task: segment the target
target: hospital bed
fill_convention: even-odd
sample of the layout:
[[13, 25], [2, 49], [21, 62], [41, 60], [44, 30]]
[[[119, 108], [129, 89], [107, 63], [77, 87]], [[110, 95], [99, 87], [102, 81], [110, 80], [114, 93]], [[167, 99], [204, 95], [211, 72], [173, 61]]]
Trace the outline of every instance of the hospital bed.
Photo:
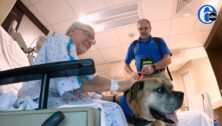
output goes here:
[[[39, 104], [39, 109], [37, 110], [22, 111], [6, 112], [0, 113], [0, 118], [1, 126], [9, 126], [13, 125], [20, 126], [28, 125], [33, 126], [41, 126], [39, 125], [48, 126], [57, 126], [60, 122], [60, 126], [74, 126], [72, 125], [81, 126], [100, 126], [101, 118], [101, 113], [100, 109], [97, 109], [89, 107], [60, 108], [54, 109], [47, 109], [47, 95], [49, 83], [50, 78], [62, 77], [74, 75], [81, 75], [92, 74], [96, 72], [94, 66], [93, 61], [89, 59], [84, 60], [69, 61], [61, 62], [44, 64], [20, 68], [13, 69], [0, 72], [0, 85], [2, 85], [16, 82], [27, 81], [42, 79], [42, 83], [41, 88]], [[206, 114], [202, 111], [196, 110], [194, 104], [190, 111], [185, 111], [177, 113], [179, 121], [179, 126], [213, 126], [213, 120]], [[207, 100], [205, 96], [202, 100], [203, 92], [200, 97], [196, 97], [194, 100], [198, 101], [198, 103], [205, 103], [201, 101], [203, 100]], [[200, 98], [201, 102], [196, 99]]]
[[0, 85], [2, 85], [19, 82], [35, 80], [42, 79], [39, 106], [38, 110], [21, 111], [5, 112], [0, 113], [0, 118], [1, 126], [13, 126], [11, 125], [22, 126], [26, 125], [35, 126], [41, 126], [39, 125], [48, 126], [56, 126], [60, 123], [60, 126], [71, 126], [75, 125], [82, 126], [100, 126], [100, 111], [101, 110], [87, 107], [63, 108], [51, 109], [47, 109], [47, 104], [49, 85], [50, 78], [62, 77], [79, 75], [86, 75], [95, 73], [94, 62], [90, 59], [86, 59], [82, 60], [68, 61], [60, 62], [43, 64], [13, 69], [0, 72]]

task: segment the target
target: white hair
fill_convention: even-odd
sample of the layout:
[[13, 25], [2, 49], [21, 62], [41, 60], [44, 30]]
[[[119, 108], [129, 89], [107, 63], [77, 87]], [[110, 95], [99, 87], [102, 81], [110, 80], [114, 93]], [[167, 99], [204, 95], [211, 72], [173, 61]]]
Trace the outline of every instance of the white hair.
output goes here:
[[70, 31], [76, 29], [77, 28], [81, 28], [84, 24], [81, 23], [77, 21], [75, 22], [71, 25], [69, 27], [67, 31], [66, 30], [66, 35], [69, 35]]

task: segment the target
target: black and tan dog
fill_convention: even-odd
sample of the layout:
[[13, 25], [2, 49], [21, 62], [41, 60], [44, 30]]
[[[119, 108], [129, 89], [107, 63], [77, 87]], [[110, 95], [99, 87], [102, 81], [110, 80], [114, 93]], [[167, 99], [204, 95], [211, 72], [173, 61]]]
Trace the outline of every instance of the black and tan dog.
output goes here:
[[174, 123], [176, 116], [174, 111], [181, 107], [183, 100], [183, 95], [185, 95], [181, 92], [171, 90], [173, 89], [173, 88], [172, 84], [165, 80], [158, 78], [148, 78], [150, 79], [146, 79], [139, 81], [135, 82], [131, 89], [126, 92], [125, 92], [124, 96], [121, 97], [119, 103], [123, 110], [126, 116], [128, 123], [137, 126], [154, 125], [157, 120], [161, 120], [167, 123], [172, 124]]

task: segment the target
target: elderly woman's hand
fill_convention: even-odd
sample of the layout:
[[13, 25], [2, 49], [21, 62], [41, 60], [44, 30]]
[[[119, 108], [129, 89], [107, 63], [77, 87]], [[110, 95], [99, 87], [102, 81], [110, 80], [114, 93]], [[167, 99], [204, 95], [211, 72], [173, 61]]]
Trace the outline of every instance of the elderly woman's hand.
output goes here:
[[137, 80], [131, 79], [129, 80], [121, 81], [117, 82], [119, 83], [119, 91], [125, 91], [129, 90], [136, 81]]
[[76, 100], [81, 99], [89, 97], [88, 93], [85, 92], [80, 89], [75, 89], [77, 90], [74, 90], [66, 92], [62, 95], [62, 99], [65, 100], [71, 100], [69, 99]]

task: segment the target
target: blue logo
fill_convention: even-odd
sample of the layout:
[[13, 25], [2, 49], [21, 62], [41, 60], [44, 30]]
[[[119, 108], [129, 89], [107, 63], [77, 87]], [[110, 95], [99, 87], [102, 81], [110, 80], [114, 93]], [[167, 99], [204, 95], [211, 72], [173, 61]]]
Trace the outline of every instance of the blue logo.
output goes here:
[[209, 24], [215, 21], [217, 16], [217, 14], [216, 10], [213, 6], [209, 5], [204, 5], [200, 7], [198, 11], [198, 17], [201, 22], [205, 24]]

